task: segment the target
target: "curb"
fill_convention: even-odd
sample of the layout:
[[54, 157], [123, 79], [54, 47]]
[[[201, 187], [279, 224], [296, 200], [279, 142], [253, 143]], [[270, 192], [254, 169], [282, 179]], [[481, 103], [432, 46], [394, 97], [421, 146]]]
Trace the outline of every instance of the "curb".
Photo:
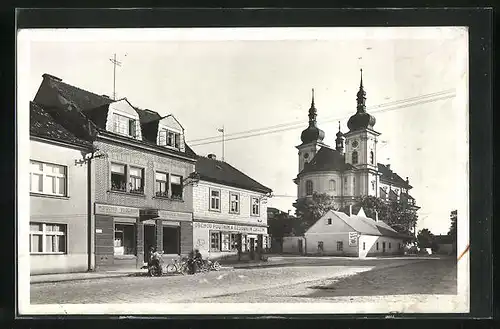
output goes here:
[[65, 282], [72, 281], [94, 280], [112, 278], [127, 277], [134, 276], [137, 274], [141, 274], [139, 273], [121, 273], [119, 274], [103, 275], [99, 275], [95, 277], [88, 277], [74, 278], [70, 278], [52, 279], [54, 280], [47, 279], [43, 279], [39, 281], [30, 281], [30, 285], [34, 284], [51, 283]]

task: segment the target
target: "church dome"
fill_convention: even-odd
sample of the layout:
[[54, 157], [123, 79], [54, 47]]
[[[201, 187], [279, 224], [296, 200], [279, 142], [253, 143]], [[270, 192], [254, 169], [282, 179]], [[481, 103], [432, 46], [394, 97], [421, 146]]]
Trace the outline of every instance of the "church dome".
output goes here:
[[368, 129], [366, 128], [372, 129], [376, 122], [375, 117], [371, 115], [366, 112], [366, 104], [365, 106], [366, 98], [366, 93], [364, 90], [362, 76], [362, 68], [361, 71], [361, 75], [360, 88], [357, 94], [357, 111], [354, 115], [350, 117], [347, 124], [350, 131], [353, 131], [363, 129]]
[[324, 140], [325, 135], [324, 131], [318, 128], [316, 123], [317, 111], [315, 107], [314, 98], [314, 88], [312, 91], [312, 99], [311, 106], [309, 110], [309, 127], [302, 131], [301, 136], [301, 140], [303, 144], [314, 142], [320, 142]]

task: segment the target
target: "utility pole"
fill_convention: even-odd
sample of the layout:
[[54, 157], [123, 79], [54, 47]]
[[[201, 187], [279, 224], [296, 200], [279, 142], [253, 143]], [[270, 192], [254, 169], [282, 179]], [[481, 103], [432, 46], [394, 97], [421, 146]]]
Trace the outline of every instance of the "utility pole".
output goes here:
[[108, 59], [113, 63], [113, 100], [116, 100], [116, 66], [121, 66], [122, 63], [116, 59], [116, 53], [115, 53], [113, 58], [112, 59]]
[[225, 142], [225, 131], [224, 126], [223, 124], [222, 128], [218, 129], [218, 131], [222, 133], [222, 161], [224, 161], [224, 150], [225, 144], [224, 146]]

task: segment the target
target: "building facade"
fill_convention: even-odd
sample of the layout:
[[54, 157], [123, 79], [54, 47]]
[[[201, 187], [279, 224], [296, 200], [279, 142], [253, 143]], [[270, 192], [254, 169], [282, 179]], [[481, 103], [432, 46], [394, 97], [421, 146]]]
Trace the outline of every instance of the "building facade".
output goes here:
[[138, 109], [125, 99], [115, 100], [63, 83], [61, 79], [45, 74], [35, 100], [51, 110], [54, 115], [71, 130], [92, 141], [96, 156], [89, 160], [92, 172], [90, 181], [94, 194], [91, 204], [91, 214], [94, 227], [95, 269], [142, 267], [147, 259], [150, 246], [163, 251], [166, 258], [174, 258], [189, 253], [193, 246], [193, 236], [192, 215], [193, 211], [191, 177], [195, 170], [196, 154], [185, 144], [184, 129], [172, 115], [162, 117], [155, 111]]
[[75, 136], [65, 128], [55, 122], [51, 116], [40, 106], [30, 101], [30, 234], [29, 239], [30, 261], [30, 274], [46, 274], [85, 271], [92, 267], [93, 261], [91, 247], [93, 233], [89, 224], [88, 207], [89, 196], [88, 183], [88, 169], [86, 164], [79, 165], [79, 161], [92, 151], [92, 144]]
[[267, 213], [266, 200], [272, 191], [241, 172], [226, 162], [217, 160], [213, 154], [206, 157], [198, 157], [196, 164], [196, 171], [199, 175], [200, 180], [193, 188], [193, 237], [194, 247], [199, 250], [204, 257], [217, 258], [238, 254], [238, 246], [241, 246], [241, 252], [246, 254], [253, 259], [259, 250], [266, 249], [268, 244]]
[[307, 230], [304, 236], [307, 254], [364, 257], [387, 255], [399, 255], [403, 254], [404, 241], [407, 237], [397, 232], [384, 222], [379, 220], [366, 217], [362, 208], [357, 215], [347, 215], [343, 212], [329, 211]]
[[302, 144], [298, 145], [299, 172], [294, 181], [297, 186], [297, 199], [309, 198], [315, 193], [325, 193], [333, 197], [337, 209], [354, 204], [359, 197], [366, 196], [372, 196], [379, 197], [387, 201], [393, 201], [404, 202], [410, 208], [415, 210], [419, 208], [416, 204], [414, 199], [409, 193], [412, 187], [409, 183], [409, 178], [405, 180], [391, 169], [390, 164], [385, 165], [377, 162], [377, 146], [380, 133], [374, 130], [375, 118], [366, 111], [366, 96], [361, 75], [360, 87], [357, 96], [357, 112], [349, 118], [348, 124], [349, 132], [343, 133], [339, 130], [336, 135], [336, 144], [334, 149], [322, 142], [326, 134], [317, 125], [316, 119], [317, 115], [314, 99], [314, 90], [311, 106], [309, 110], [309, 126], [303, 131], [301, 136]]

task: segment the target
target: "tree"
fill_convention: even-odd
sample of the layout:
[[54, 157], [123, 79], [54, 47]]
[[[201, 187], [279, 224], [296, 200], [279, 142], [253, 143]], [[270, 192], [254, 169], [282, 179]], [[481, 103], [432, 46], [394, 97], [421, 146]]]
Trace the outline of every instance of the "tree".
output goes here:
[[286, 213], [280, 213], [273, 219], [268, 221], [269, 229], [269, 234], [275, 239], [279, 241], [280, 245], [280, 250], [282, 250], [283, 238], [285, 236], [290, 235], [293, 231], [294, 220]]
[[[418, 218], [415, 210], [408, 207], [405, 203], [393, 201], [391, 202], [387, 202], [380, 198], [373, 196], [363, 196], [353, 205], [352, 209], [353, 213], [357, 213], [362, 206], [368, 218], [376, 219], [376, 213], [378, 213], [378, 219], [383, 221], [392, 227], [401, 234], [411, 235], [411, 230], [414, 226]], [[344, 211], [348, 210], [344, 207]]]
[[456, 241], [457, 227], [457, 210], [453, 210], [450, 214], [450, 222], [451, 220], [450, 228], [448, 232], [448, 235], [453, 237]]
[[295, 205], [297, 219], [298, 217], [297, 225], [294, 226], [295, 232], [298, 235], [302, 235], [311, 226], [315, 223], [325, 214], [330, 210], [335, 209], [334, 198], [326, 193], [321, 193], [314, 192], [312, 197], [304, 198], [298, 200]]
[[417, 244], [419, 248], [432, 248], [432, 250], [436, 250], [437, 249], [437, 245], [435, 241], [434, 235], [431, 233], [429, 229], [426, 228], [419, 231], [417, 237]]

